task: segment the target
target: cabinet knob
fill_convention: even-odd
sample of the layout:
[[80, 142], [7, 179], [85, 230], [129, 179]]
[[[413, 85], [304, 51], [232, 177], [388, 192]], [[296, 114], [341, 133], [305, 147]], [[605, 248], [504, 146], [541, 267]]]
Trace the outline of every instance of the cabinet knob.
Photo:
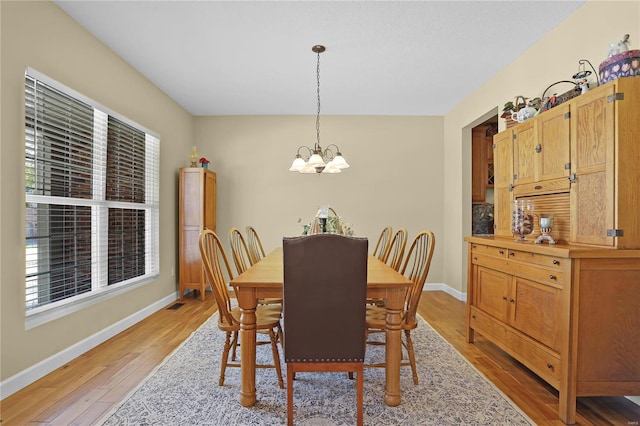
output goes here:
[[504, 254], [504, 251], [503, 250], [499, 250], [499, 254], [502, 255]]
[[511, 257], [515, 256], [515, 253], [514, 252], [510, 252], [509, 255], [509, 256], [513, 256]]
[[512, 298], [508, 301], [510, 301], [510, 303], [515, 303], [515, 299]]
[[549, 274], [549, 279], [552, 280], [556, 280], [556, 276], [551, 274], [550, 276]]
[[507, 297], [506, 296], [502, 296], [502, 300], [507, 300]]
[[476, 257], [474, 257], [473, 260], [476, 261], [479, 259]]
[[551, 363], [547, 363], [547, 365], [546, 365], [548, 369], [553, 369], [553, 365]]
[[559, 265], [560, 263], [558, 260], [554, 259], [553, 262], [554, 265]]
[[535, 148], [535, 152], [538, 153], [540, 153], [542, 149], [542, 148], [541, 144], [537, 144]]

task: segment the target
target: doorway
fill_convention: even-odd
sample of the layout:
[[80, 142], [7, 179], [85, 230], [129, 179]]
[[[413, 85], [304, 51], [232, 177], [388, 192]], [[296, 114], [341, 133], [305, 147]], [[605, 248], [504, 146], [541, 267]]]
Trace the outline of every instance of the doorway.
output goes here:
[[493, 198], [493, 186], [494, 182], [493, 161], [493, 137], [498, 131], [498, 117], [495, 115], [471, 129], [472, 131], [472, 214], [472, 235], [492, 235], [494, 232], [493, 223], [493, 211], [494, 207]]

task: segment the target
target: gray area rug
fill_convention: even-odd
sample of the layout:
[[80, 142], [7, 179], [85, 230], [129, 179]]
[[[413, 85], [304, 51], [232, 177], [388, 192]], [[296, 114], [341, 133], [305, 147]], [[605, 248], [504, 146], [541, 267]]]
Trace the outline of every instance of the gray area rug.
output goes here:
[[[258, 369], [256, 373], [257, 404], [249, 409], [239, 404], [240, 381], [240, 368], [227, 368], [225, 386], [218, 386], [219, 368], [224, 336], [217, 328], [217, 313], [196, 331], [113, 410], [104, 417], [99, 424], [112, 425], [286, 425], [286, 390], [278, 388], [275, 369]], [[364, 369], [364, 423], [368, 425], [530, 425], [534, 424], [518, 407], [490, 382], [420, 317], [420, 324], [413, 333], [420, 385], [413, 385], [411, 367], [401, 367], [402, 403], [396, 407], [388, 407], [384, 402], [384, 368]], [[350, 381], [345, 373], [297, 373], [294, 385], [294, 423], [300, 425], [352, 425], [356, 423], [355, 381]], [[384, 361], [384, 348], [380, 346], [367, 346], [367, 361]], [[257, 347], [257, 361], [270, 362], [271, 352], [269, 344]], [[282, 363], [283, 374], [286, 374], [286, 364]], [[259, 339], [267, 336], [258, 334]]]

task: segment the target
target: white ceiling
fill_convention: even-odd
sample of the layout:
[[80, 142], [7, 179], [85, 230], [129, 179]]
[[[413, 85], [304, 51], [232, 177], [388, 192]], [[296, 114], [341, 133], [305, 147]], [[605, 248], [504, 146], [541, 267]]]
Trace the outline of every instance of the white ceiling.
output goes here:
[[321, 44], [327, 48], [320, 58], [321, 114], [388, 115], [443, 115], [586, 2], [580, 1], [199, 1], [74, 1], [54, 0], [57, 5], [193, 115], [281, 115], [316, 114], [316, 54], [311, 51], [312, 45]]

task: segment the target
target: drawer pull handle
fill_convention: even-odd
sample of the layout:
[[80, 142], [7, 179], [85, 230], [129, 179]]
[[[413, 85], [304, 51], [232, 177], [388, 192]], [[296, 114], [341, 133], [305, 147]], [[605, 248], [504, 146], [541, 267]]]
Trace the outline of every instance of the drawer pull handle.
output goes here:
[[549, 278], [551, 280], [556, 280], [556, 276], [554, 275], [550, 275]]
[[550, 363], [546, 363], [548, 364], [546, 365], [548, 369], [552, 369], [553, 367], [554, 366]]
[[515, 256], [515, 253], [514, 252], [510, 252], [509, 255], [511, 256]]
[[560, 263], [558, 260], [554, 259], [553, 262], [554, 265], [559, 265]]
[[476, 261], [479, 259], [476, 257], [473, 258], [475, 262]]
[[499, 250], [499, 254], [502, 255], [504, 254], [504, 251], [503, 250]]

